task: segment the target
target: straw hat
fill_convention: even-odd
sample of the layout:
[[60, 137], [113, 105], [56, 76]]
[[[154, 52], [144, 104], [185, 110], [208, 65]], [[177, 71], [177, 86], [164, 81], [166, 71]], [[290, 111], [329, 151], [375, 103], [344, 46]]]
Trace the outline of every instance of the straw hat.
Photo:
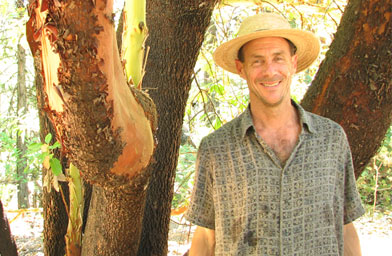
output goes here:
[[264, 37], [282, 37], [288, 39], [296, 46], [298, 58], [297, 65], [297, 73], [305, 69], [312, 64], [319, 54], [320, 48], [320, 43], [317, 37], [312, 33], [304, 30], [296, 29], [292, 29], [288, 21], [279, 15], [271, 13], [264, 13], [246, 18], [240, 27], [238, 34], [236, 38], [224, 43], [218, 47], [214, 53], [213, 58], [218, 65], [226, 70], [236, 74], [238, 73], [236, 68], [235, 61], [238, 57], [238, 51], [243, 45], [252, 40]]

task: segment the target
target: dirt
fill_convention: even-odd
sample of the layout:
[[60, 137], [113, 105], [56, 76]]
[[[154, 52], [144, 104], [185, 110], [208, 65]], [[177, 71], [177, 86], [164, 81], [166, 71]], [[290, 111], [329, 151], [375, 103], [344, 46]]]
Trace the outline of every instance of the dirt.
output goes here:
[[[363, 256], [387, 256], [391, 255], [392, 247], [392, 212], [378, 213], [373, 215], [369, 214], [365, 215], [354, 222], [360, 238]], [[43, 256], [43, 235], [42, 237], [43, 224], [42, 211], [38, 212], [27, 212], [15, 218], [17, 214], [12, 212], [5, 212], [10, 222], [11, 230], [17, 242], [18, 250], [20, 256]], [[189, 249], [193, 231], [195, 226], [191, 226], [180, 216], [173, 216], [170, 228], [169, 237], [169, 256], [176, 256], [183, 255]]]

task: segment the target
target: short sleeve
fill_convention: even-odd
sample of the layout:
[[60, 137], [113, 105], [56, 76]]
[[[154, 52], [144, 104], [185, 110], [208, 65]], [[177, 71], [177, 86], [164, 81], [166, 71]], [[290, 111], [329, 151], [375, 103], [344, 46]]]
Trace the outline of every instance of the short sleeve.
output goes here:
[[196, 225], [211, 229], [215, 229], [215, 216], [212, 184], [213, 186], [211, 156], [208, 152], [208, 148], [206, 144], [205, 139], [203, 139], [200, 144], [197, 157], [194, 187], [192, 193], [190, 205], [185, 215], [185, 218], [192, 223]]
[[352, 158], [351, 151], [347, 139], [345, 138], [345, 178], [345, 184], [344, 201], [345, 199], [344, 208], [344, 224], [348, 224], [363, 215], [365, 212], [361, 202], [360, 196], [357, 190]]

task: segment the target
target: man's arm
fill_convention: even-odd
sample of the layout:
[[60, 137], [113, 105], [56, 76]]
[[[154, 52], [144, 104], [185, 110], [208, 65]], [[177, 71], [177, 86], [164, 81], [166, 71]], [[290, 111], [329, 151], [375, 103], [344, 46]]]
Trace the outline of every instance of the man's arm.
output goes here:
[[344, 237], [344, 256], [361, 256], [361, 250], [359, 238], [354, 225], [353, 226], [353, 222], [348, 224], [344, 225], [343, 233]]
[[212, 256], [214, 255], [215, 247], [215, 232], [214, 230], [198, 226], [197, 225], [192, 241], [191, 247], [189, 252], [189, 256]]

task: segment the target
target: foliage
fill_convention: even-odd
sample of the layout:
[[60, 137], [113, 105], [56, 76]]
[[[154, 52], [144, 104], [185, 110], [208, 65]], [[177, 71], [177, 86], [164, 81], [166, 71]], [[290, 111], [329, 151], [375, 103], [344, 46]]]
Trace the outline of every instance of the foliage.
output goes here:
[[[18, 49], [17, 45], [20, 44], [24, 49], [28, 49], [27, 42], [25, 36], [25, 29], [24, 25], [27, 20], [27, 11], [23, 8], [16, 8], [13, 1], [0, 0], [0, 63], [0, 91], [1, 95], [0, 106], [0, 110], [2, 114], [6, 112], [10, 114], [16, 114], [16, 90], [15, 90], [17, 83], [17, 63], [16, 58]], [[36, 113], [36, 102], [35, 91], [33, 86], [34, 76], [33, 58], [27, 53], [27, 63], [26, 77], [28, 89], [27, 95], [28, 101], [28, 110]]]
[[373, 157], [372, 161], [364, 170], [357, 182], [359, 192], [363, 202], [368, 208], [372, 208], [373, 213], [376, 209], [383, 210], [392, 210], [392, 206], [391, 202], [392, 196], [392, 128], [391, 126], [387, 133], [382, 145], [379, 150], [377, 155]]
[[196, 160], [196, 148], [189, 144], [185, 144], [180, 147], [179, 163], [178, 161], [176, 176], [175, 180], [174, 195], [172, 203], [172, 208], [176, 209], [189, 204], [190, 190], [193, 186], [193, 179], [195, 168], [194, 164]]
[[[25, 109], [17, 109], [17, 100], [18, 65], [17, 61], [18, 51], [18, 46], [24, 49], [28, 49], [27, 43], [25, 37], [24, 25], [27, 19], [26, 10], [15, 6], [16, 1], [10, 1], [0, 0], [0, 71], [0, 185], [0, 195], [4, 202], [8, 202], [11, 200], [15, 185], [21, 178], [16, 174], [17, 166], [21, 161], [28, 161], [24, 172], [28, 175], [22, 180], [29, 183], [30, 192], [36, 193], [40, 193], [40, 166], [38, 162], [35, 158], [34, 152], [29, 152], [23, 155], [17, 148], [17, 137], [22, 138], [22, 142], [26, 145], [32, 144], [39, 140], [38, 135], [38, 112], [36, 108], [36, 101], [34, 83], [34, 69], [32, 57], [27, 54], [26, 59], [26, 67], [27, 105]], [[10, 192], [10, 195], [5, 195]]]
[[50, 133], [46, 135], [45, 139], [45, 143], [37, 142], [30, 144], [28, 148], [29, 150], [28, 152], [34, 156], [35, 158], [39, 163], [41, 165], [43, 164], [45, 168], [49, 169], [50, 168], [52, 170], [53, 174], [57, 176], [61, 174], [62, 172], [62, 168], [59, 160], [53, 157], [54, 155], [53, 151], [61, 146], [59, 142], [57, 141], [52, 145], [50, 145], [53, 137]]
[[[11, 187], [6, 184], [14, 184], [22, 178], [17, 175], [16, 170], [17, 163], [23, 159], [26, 161], [26, 168], [23, 170], [26, 175], [23, 181], [26, 182], [32, 182], [37, 181], [40, 177], [40, 170], [42, 162], [39, 161], [38, 155], [39, 153], [33, 147], [37, 142], [38, 139], [34, 131], [30, 131], [21, 130], [20, 124], [18, 127], [18, 118], [11, 119], [6, 116], [5, 118], [1, 117], [0, 121], [0, 182], [1, 186], [0, 195], [4, 202], [9, 202], [12, 198], [9, 196], [3, 194], [3, 189], [6, 193], [9, 190], [13, 191], [12, 187]], [[23, 156], [16, 146], [16, 137], [17, 133], [25, 139], [26, 146], [28, 145], [26, 153]], [[40, 191], [39, 186], [34, 186], [36, 190]]]

